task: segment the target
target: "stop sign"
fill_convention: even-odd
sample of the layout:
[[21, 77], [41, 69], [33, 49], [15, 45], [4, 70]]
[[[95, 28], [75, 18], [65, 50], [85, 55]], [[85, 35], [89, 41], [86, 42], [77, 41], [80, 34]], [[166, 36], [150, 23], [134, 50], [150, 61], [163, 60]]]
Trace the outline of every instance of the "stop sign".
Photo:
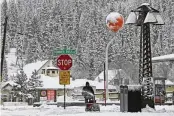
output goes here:
[[58, 57], [57, 60], [57, 67], [61, 70], [69, 70], [72, 66], [72, 58], [68, 55], [62, 55]]

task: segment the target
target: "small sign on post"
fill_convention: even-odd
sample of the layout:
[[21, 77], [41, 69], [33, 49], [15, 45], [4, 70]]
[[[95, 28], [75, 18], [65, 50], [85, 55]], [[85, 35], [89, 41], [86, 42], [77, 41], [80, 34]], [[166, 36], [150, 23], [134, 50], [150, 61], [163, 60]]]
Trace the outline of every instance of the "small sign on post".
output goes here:
[[62, 85], [69, 85], [70, 83], [70, 71], [68, 70], [69, 71], [65, 70], [67, 71], [62, 70], [60, 71], [59, 72], [59, 84]]

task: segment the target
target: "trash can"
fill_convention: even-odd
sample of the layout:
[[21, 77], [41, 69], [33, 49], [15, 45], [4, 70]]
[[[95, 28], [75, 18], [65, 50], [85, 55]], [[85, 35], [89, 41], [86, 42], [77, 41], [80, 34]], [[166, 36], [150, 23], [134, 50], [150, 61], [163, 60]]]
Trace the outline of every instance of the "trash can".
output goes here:
[[141, 112], [141, 102], [142, 104], [141, 97], [141, 86], [139, 85], [128, 85], [128, 112]]
[[28, 98], [28, 105], [33, 105], [33, 99], [32, 98]]
[[124, 86], [122, 84], [120, 87], [120, 111], [123, 112], [124, 112]]
[[123, 112], [127, 112], [128, 110], [128, 86], [126, 85], [121, 85], [120, 88], [120, 111]]

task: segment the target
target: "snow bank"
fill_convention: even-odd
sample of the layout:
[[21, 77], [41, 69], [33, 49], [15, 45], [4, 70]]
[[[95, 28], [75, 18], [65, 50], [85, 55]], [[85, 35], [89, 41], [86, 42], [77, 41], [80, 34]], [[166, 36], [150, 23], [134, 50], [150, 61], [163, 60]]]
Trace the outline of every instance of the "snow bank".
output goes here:
[[146, 108], [144, 108], [143, 107], [142, 112], [155, 112], [155, 109], [152, 108], [147, 105], [146, 104]]
[[3, 105], [6, 106], [27, 106], [29, 104], [26, 102], [4, 102]]
[[120, 107], [116, 105], [104, 106], [100, 106], [101, 111], [99, 112], [85, 112], [85, 106], [78, 106], [66, 107], [66, 109], [65, 109], [62, 107], [58, 107], [55, 105], [49, 105], [43, 104], [43, 105], [39, 107], [25, 106], [0, 106], [1, 110], [2, 116], [39, 116], [174, 116], [174, 106], [155, 106], [156, 109], [155, 110], [148, 107], [144, 108], [142, 112], [134, 113], [124, 112], [120, 112]]
[[[57, 96], [57, 102], [63, 102], [64, 100], [64, 96]], [[73, 98], [66, 95], [66, 101], [70, 102], [75, 101]]]

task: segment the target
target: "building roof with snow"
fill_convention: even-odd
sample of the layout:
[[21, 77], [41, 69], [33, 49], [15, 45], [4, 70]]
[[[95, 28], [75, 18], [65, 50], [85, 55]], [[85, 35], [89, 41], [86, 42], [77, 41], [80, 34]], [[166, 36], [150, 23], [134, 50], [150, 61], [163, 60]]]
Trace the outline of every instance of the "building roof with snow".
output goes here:
[[133, 91], [137, 91], [141, 90], [142, 86], [143, 85], [128, 85], [128, 90]]
[[174, 61], [174, 54], [169, 54], [167, 55], [166, 55], [155, 57], [152, 58], [152, 62], [159, 62], [170, 61]]
[[42, 68], [45, 69], [51, 69], [58, 70], [58, 68], [57, 67], [49, 66], [51, 67]]
[[[116, 69], [114, 70], [108, 70], [108, 80], [109, 82], [113, 80], [115, 78], [119, 79], [120, 78], [129, 78], [127, 74], [126, 74], [124, 70], [120, 69]], [[95, 81], [100, 81], [98, 80], [103, 81], [104, 79], [104, 71], [102, 71], [95, 79]]]
[[[98, 89], [104, 89], [104, 81], [100, 82], [99, 82], [95, 80], [93, 81], [94, 80], [80, 79], [76, 79], [72, 81], [71, 82], [71, 86], [75, 87], [84, 86], [85, 86], [86, 82], [89, 82], [91, 86], [95, 86], [97, 90]], [[108, 85], [108, 88], [111, 89], [115, 89], [116, 87], [112, 85]]]
[[25, 65], [23, 68], [24, 71], [28, 78], [30, 78], [32, 74], [32, 73], [34, 70], [38, 71], [44, 64], [48, 62], [48, 60], [43, 60], [45, 61], [39, 61]]
[[[40, 74], [41, 78], [42, 83], [43, 81], [42, 85], [44, 86], [40, 87], [36, 87], [39, 89], [63, 89], [64, 87], [64, 85], [60, 85], [59, 82], [59, 77], [55, 77], [45, 76], [44, 74]], [[69, 85], [66, 85], [67, 90], [68, 89], [69, 89], [73, 88]]]
[[[59, 84], [59, 77], [52, 77], [46, 76], [42, 74], [41, 75], [41, 80], [44, 82], [42, 83], [43, 85], [42, 87], [38, 87], [38, 89], [64, 89], [64, 86]], [[97, 90], [98, 89], [104, 89], [104, 82], [92, 81], [93, 80], [82, 79], [78, 79], [72, 80], [71, 78], [70, 85], [66, 85], [66, 88], [69, 89], [73, 89], [74, 87], [78, 87], [85, 86], [85, 85], [87, 81], [89, 82], [91, 86], [95, 86]], [[108, 88], [111, 89], [116, 89], [116, 87], [111, 85], [108, 85]]]
[[165, 80], [165, 85], [169, 86], [173, 85], [171, 86], [174, 86], [174, 82], [173, 82], [169, 80]]
[[[94, 81], [96, 82], [95, 87], [96, 85], [96, 89], [102, 89], [103, 91], [104, 87], [104, 81], [100, 82], [98, 82]], [[108, 85], [108, 89], [116, 89], [116, 86], [110, 85]]]
[[[34, 63], [32, 63], [25, 65], [23, 69], [29, 79], [31, 76], [33, 71], [35, 70], [37, 71], [43, 69], [58, 69], [57, 67], [53, 67], [50, 61], [49, 63], [48, 60], [44, 60], [46, 61], [38, 61]], [[41, 77], [42, 82], [43, 80], [43, 85], [42, 87], [38, 87], [38, 89], [63, 89], [64, 87], [64, 86], [59, 84], [59, 75], [55, 77], [50, 77], [50, 76], [39, 73], [38, 73]], [[73, 89], [74, 87], [78, 87], [85, 86], [85, 83], [88, 81], [89, 82], [91, 86], [95, 86], [97, 90], [98, 89], [104, 89], [104, 82], [102, 81], [99, 82], [98, 80], [96, 81], [95, 79], [95, 81], [84, 79], [78, 79], [72, 80], [71, 78], [70, 85], [66, 85], [66, 88], [69, 89]], [[115, 89], [115, 87], [111, 85], [108, 85], [108, 88], [111, 89]], [[115, 74], [116, 73], [112, 73], [115, 71], [110, 71], [112, 72], [111, 77], [113, 78]]]
[[20, 86], [18, 84], [12, 81], [9, 81], [5, 82], [1, 82], [0, 86], [1, 84], [0, 88], [4, 88], [5, 86], [9, 85], [13, 87], [14, 86]]
[[[117, 75], [118, 71], [116, 70], [108, 70], [108, 81], [110, 81]], [[104, 80], [104, 71], [102, 71], [95, 79], [96, 81], [100, 80]]]

